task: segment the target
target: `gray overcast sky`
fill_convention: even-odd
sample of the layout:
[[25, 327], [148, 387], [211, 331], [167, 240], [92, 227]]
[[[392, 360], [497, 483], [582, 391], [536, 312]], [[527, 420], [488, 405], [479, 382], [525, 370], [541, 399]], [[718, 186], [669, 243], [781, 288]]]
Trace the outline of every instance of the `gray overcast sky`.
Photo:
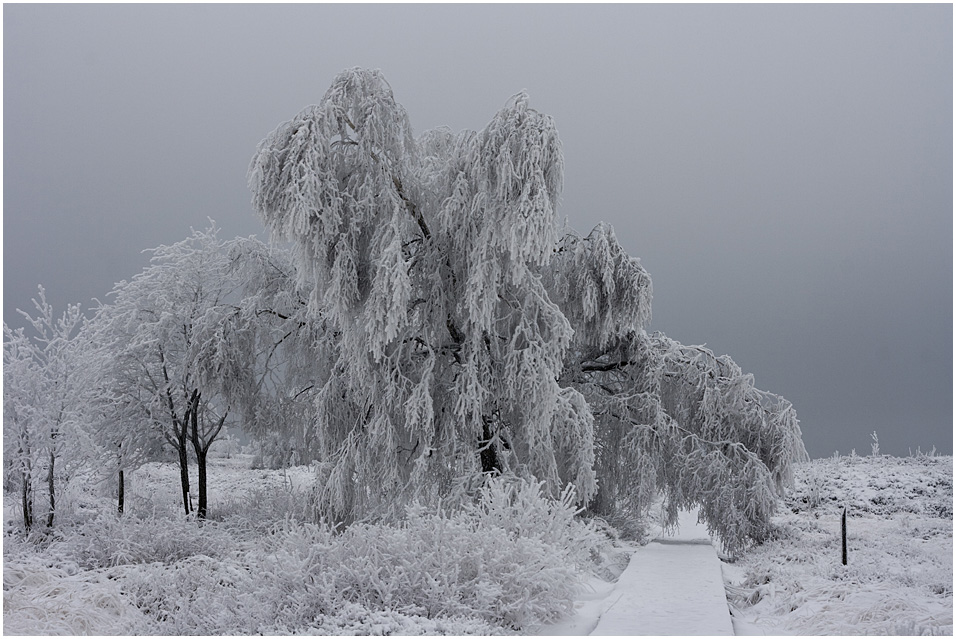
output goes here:
[[650, 270], [655, 290], [652, 330], [732, 356], [762, 387], [794, 402], [811, 456], [870, 451], [870, 432], [877, 430], [883, 452], [902, 454], [919, 446], [951, 454], [953, 429], [953, 92], [952, 5], [54, 5], [6, 4], [4, 18], [4, 320], [21, 325], [14, 308], [29, 308], [39, 282], [57, 305], [104, 297], [115, 281], [130, 277], [147, 263], [141, 249], [178, 241], [213, 217], [228, 236], [266, 233], [249, 205], [245, 171], [259, 141], [274, 127], [320, 99], [336, 72], [355, 65], [382, 69], [418, 132], [437, 126], [480, 129], [514, 92], [527, 88], [534, 108], [554, 116], [565, 147], [566, 177], [561, 213], [582, 234], [603, 219], [614, 226], [622, 244]]

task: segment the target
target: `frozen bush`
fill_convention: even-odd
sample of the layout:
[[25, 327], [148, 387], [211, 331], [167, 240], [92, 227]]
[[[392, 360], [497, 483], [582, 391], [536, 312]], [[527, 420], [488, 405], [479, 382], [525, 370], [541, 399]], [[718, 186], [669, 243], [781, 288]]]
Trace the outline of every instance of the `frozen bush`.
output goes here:
[[156, 562], [170, 563], [196, 555], [217, 556], [234, 544], [234, 535], [221, 526], [211, 522], [200, 525], [195, 521], [178, 518], [152, 518], [118, 517], [112, 514], [105, 514], [95, 519], [62, 532], [62, 539], [53, 543], [50, 548], [51, 553], [60, 557], [68, 557], [86, 569]]
[[14, 635], [93, 635], [112, 634], [123, 635], [145, 630], [142, 624], [145, 618], [121, 591], [117, 584], [98, 572], [78, 572], [74, 566], [52, 568], [40, 555], [22, 556], [13, 559], [6, 557], [4, 563], [4, 633]]
[[302, 490], [289, 487], [266, 486], [253, 489], [245, 494], [227, 501], [210, 510], [210, 517], [216, 520], [232, 523], [244, 528], [252, 530], [267, 531], [278, 521], [289, 519], [301, 522], [317, 522], [315, 498], [314, 492], [310, 490]]
[[[609, 539], [592, 524], [576, 520], [571, 490], [558, 501], [544, 497], [539, 483], [499, 479], [488, 481], [472, 506], [452, 511], [412, 506], [400, 522], [360, 523], [341, 531], [288, 517], [270, 525], [245, 526], [237, 516], [224, 522], [106, 516], [62, 532], [42, 556], [25, 540], [7, 548], [7, 566], [36, 563], [41, 556], [54, 559], [55, 567], [9, 573], [9, 581], [23, 584], [7, 612], [14, 628], [41, 614], [30, 611], [30, 597], [37, 597], [43, 616], [57, 610], [79, 610], [75, 593], [86, 587], [114, 617], [105, 617], [95, 608], [75, 627], [84, 632], [227, 635], [308, 633], [313, 634], [494, 634], [524, 632], [570, 613], [588, 568], [600, 568], [612, 553]], [[23, 576], [35, 573], [43, 577], [44, 591], [28, 590]], [[37, 626], [53, 632], [66, 631], [58, 626]]]
[[480, 490], [478, 502], [465, 507], [465, 512], [479, 521], [482, 527], [501, 527], [512, 535], [537, 540], [554, 548], [565, 562], [582, 570], [591, 570], [597, 568], [602, 556], [610, 550], [610, 540], [606, 532], [601, 533], [593, 523], [584, 521], [576, 517], [582, 511], [575, 506], [577, 498], [573, 485], [568, 484], [558, 501], [544, 497], [545, 483], [497, 478], [487, 482]]
[[[481, 490], [478, 504], [453, 513], [429, 512], [423, 507], [411, 507], [401, 525], [357, 524], [334, 536], [321, 527], [288, 522], [283, 538], [274, 540], [281, 547], [265, 551], [278, 558], [297, 557], [290, 564], [310, 566], [301, 581], [326, 584], [333, 595], [372, 609], [387, 609], [411, 616], [476, 618], [511, 629], [527, 629], [570, 613], [585, 570], [594, 566], [594, 559], [607, 556], [608, 538], [574, 518], [573, 495], [569, 490], [559, 502], [542, 496], [540, 484], [520, 481], [493, 480]], [[288, 591], [288, 565], [276, 575], [275, 591]], [[326, 613], [312, 606], [316, 615]]]

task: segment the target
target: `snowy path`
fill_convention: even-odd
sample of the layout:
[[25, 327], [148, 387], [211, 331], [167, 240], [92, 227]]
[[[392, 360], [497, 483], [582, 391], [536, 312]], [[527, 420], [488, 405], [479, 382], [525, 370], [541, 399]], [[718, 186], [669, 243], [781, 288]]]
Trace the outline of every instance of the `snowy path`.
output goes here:
[[730, 636], [734, 633], [717, 556], [711, 544], [665, 544], [653, 542], [635, 552], [628, 567], [617, 582], [617, 586], [610, 596], [611, 604], [601, 617], [591, 635], [691, 635]]
[[680, 530], [634, 550], [628, 566], [615, 584], [595, 584], [599, 587], [578, 605], [578, 614], [567, 622], [543, 629], [543, 634], [610, 635], [687, 635], [732, 636], [734, 632], [725, 593], [720, 562], [703, 526], [696, 525], [696, 515], [682, 513]]

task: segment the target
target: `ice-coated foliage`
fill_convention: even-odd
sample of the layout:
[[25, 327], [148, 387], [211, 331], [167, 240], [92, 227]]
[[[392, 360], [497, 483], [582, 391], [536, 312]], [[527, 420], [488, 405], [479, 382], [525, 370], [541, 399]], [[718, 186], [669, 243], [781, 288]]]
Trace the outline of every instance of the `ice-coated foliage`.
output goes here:
[[596, 464], [601, 489], [588, 508], [608, 518], [642, 517], [663, 493], [666, 522], [674, 523], [680, 509], [698, 509], [711, 532], [719, 538], [728, 554], [738, 554], [749, 542], [767, 539], [769, 522], [782, 488], [792, 479], [792, 464], [806, 458], [795, 414], [790, 403], [778, 396], [754, 389], [752, 376], [743, 374], [728, 357], [718, 358], [703, 347], [685, 347], [659, 333], [635, 332], [619, 339], [615, 348], [584, 364], [570, 381], [584, 395], [595, 416]]
[[231, 276], [240, 284], [239, 321], [254, 332], [254, 350], [252, 387], [236, 397], [241, 413], [243, 430], [258, 443], [259, 462], [267, 466], [276, 467], [303, 464], [318, 458], [320, 453], [315, 424], [314, 398], [318, 388], [329, 376], [332, 363], [327, 343], [332, 337], [322, 322], [312, 321], [307, 312], [307, 300], [296, 285], [296, 271], [291, 261], [291, 253], [283, 247], [266, 245], [253, 238], [237, 238], [222, 247], [231, 265]]
[[651, 319], [652, 284], [650, 277], [637, 258], [629, 256], [617, 240], [613, 230], [608, 224], [600, 223], [584, 239], [569, 229], [562, 239], [545, 275], [549, 294], [556, 300], [574, 328], [576, 356], [580, 358], [595, 357], [606, 351], [612, 342], [630, 333], [642, 331]]
[[525, 93], [514, 95], [483, 130], [455, 134], [444, 127], [413, 137], [408, 117], [380, 72], [352, 68], [338, 75], [322, 100], [279, 127], [262, 142], [249, 170], [254, 206], [276, 238], [292, 241], [299, 284], [309, 293], [309, 317], [325, 324], [323, 349], [332, 365], [316, 399], [315, 425], [322, 444], [322, 500], [329, 515], [344, 520], [379, 514], [411, 499], [447, 499], [473, 493], [481, 472], [501, 472], [536, 478], [553, 497], [570, 484], [581, 503], [606, 516], [624, 513], [640, 516], [663, 491], [671, 522], [680, 507], [696, 507], [731, 553], [764, 536], [780, 488], [790, 480], [792, 462], [805, 456], [794, 411], [784, 399], [759, 391], [732, 361], [645, 331], [651, 316], [652, 281], [638, 259], [628, 256], [608, 225], [599, 224], [585, 238], [558, 225], [555, 209], [562, 185], [563, 159], [554, 121], [532, 109]]

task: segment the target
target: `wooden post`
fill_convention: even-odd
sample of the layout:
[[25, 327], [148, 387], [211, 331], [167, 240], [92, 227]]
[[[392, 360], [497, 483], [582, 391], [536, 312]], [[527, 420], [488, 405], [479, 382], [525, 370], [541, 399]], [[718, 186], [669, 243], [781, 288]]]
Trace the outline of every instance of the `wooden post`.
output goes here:
[[845, 567], [847, 564], [847, 522], [846, 518], [847, 514], [846, 508], [844, 505], [842, 516], [842, 563]]
[[124, 513], [125, 493], [125, 482], [124, 471], [121, 467], [118, 472], [118, 515], [122, 515]]

